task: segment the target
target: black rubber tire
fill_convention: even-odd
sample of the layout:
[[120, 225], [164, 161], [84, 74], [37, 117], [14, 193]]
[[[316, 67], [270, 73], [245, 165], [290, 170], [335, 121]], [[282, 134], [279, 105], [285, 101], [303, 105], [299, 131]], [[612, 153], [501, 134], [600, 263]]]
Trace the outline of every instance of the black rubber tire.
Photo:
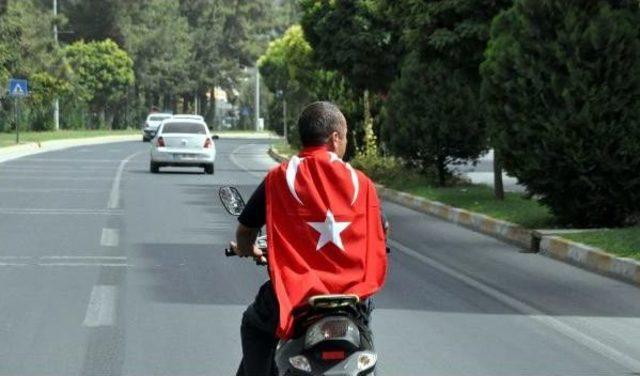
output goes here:
[[211, 165], [206, 165], [204, 166], [204, 170], [206, 174], [213, 175], [215, 170], [214, 165], [215, 164], [209, 164]]
[[150, 172], [153, 173], [158, 173], [159, 171], [159, 167], [160, 167], [158, 163], [154, 162], [150, 162]]
[[145, 142], [149, 142], [150, 140], [150, 138], [147, 138], [143, 136], [142, 141]]

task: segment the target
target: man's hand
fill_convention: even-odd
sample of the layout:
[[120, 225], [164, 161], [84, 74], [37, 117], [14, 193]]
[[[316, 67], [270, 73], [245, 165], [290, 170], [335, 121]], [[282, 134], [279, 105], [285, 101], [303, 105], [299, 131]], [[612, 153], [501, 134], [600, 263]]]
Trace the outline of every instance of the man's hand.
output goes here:
[[263, 253], [261, 249], [257, 247], [254, 242], [253, 247], [250, 247], [248, 251], [245, 248], [244, 250], [239, 248], [237, 244], [235, 242], [231, 241], [229, 245], [229, 249], [233, 251], [237, 255], [241, 257], [248, 257], [259, 258], [263, 256]]

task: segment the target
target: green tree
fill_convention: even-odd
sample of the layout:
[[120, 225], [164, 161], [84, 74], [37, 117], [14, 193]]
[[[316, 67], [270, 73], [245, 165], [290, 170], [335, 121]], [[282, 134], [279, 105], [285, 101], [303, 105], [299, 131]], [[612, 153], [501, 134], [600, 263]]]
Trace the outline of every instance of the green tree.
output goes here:
[[640, 77], [640, 37], [639, 32], [640, 12], [637, 1], [555, 0], [518, 0], [512, 8], [497, 18], [492, 27], [492, 35], [482, 72], [484, 79], [483, 89], [488, 108], [489, 119], [507, 170], [527, 186], [530, 192], [539, 196], [561, 220], [579, 226], [611, 226], [638, 221], [640, 213]]
[[[320, 74], [312, 59], [312, 50], [305, 38], [300, 25], [294, 25], [287, 30], [282, 38], [271, 42], [266, 52], [259, 60], [258, 64], [263, 80], [271, 92], [278, 93], [279, 98], [288, 105], [287, 120], [293, 120], [293, 116], [301, 111], [301, 107], [316, 98], [313, 92], [316, 77]], [[282, 117], [277, 114], [273, 118], [282, 121]]]
[[[98, 41], [109, 39], [116, 41], [119, 45], [123, 45], [123, 35], [118, 20], [122, 15], [121, 10], [127, 8], [127, 0], [60, 0], [59, 5], [60, 11], [65, 14], [69, 21], [68, 28], [73, 31], [69, 33], [62, 33], [60, 36], [63, 41], [71, 43], [78, 40], [93, 41]], [[40, 0], [49, 10], [51, 6], [51, 0]]]
[[364, 108], [364, 150], [368, 153], [376, 153], [371, 110], [370, 92], [385, 92], [396, 74], [397, 57], [395, 41], [390, 22], [379, 11], [376, 1], [366, 0], [301, 0], [303, 14], [301, 22], [306, 37], [312, 47], [316, 57], [326, 69], [336, 71], [345, 76], [354, 88], [362, 93]]
[[[447, 129], [450, 124], [456, 123], [459, 112], [465, 108], [469, 110], [468, 118], [472, 123], [470, 130], [476, 137], [465, 140], [472, 144], [462, 147], [471, 150], [483, 151], [486, 141], [486, 137], [482, 130], [484, 126], [484, 113], [479, 103], [481, 99], [480, 91], [481, 81], [479, 67], [484, 59], [483, 55], [489, 38], [490, 24], [495, 15], [512, 4], [514, 0], [405, 0], [401, 1], [383, 0], [383, 6], [388, 18], [393, 20], [395, 29], [403, 29], [403, 39], [407, 53], [415, 52], [415, 57], [424, 65], [441, 64], [440, 69], [446, 69], [449, 73], [440, 75], [442, 80], [450, 81], [449, 76], [456, 77], [455, 81], [438, 83], [439, 86], [447, 86], [454, 96], [460, 92], [459, 98], [465, 98], [467, 102], [455, 101], [461, 107], [455, 111], [451, 111], [449, 116], [431, 105], [425, 111], [435, 110], [434, 114], [423, 114], [429, 118], [438, 117], [444, 120], [443, 129]], [[503, 198], [500, 165], [494, 167], [496, 179], [496, 197]], [[475, 159], [478, 155], [470, 155], [470, 159]], [[430, 92], [420, 94], [430, 96]], [[431, 76], [431, 81], [438, 76]], [[468, 95], [470, 88], [473, 95]], [[450, 85], [455, 82], [458, 86]]]
[[194, 87], [190, 70], [193, 57], [193, 40], [190, 34], [187, 19], [180, 13], [179, 4], [171, 0], [150, 0], [134, 3], [122, 20], [122, 28], [125, 38], [125, 47], [134, 60], [134, 67], [136, 79], [136, 93], [145, 97], [144, 101], [149, 107], [153, 105], [177, 111], [177, 96], [186, 92]]
[[435, 168], [440, 185], [444, 186], [450, 173], [448, 165], [464, 159], [474, 158], [482, 151], [483, 143], [478, 141], [484, 134], [482, 123], [475, 114], [479, 109], [474, 97], [476, 94], [470, 85], [463, 90], [467, 77], [459, 71], [451, 71], [445, 62], [431, 62], [429, 66], [422, 63], [417, 54], [413, 53], [406, 58], [398, 80], [394, 82], [389, 96], [388, 117], [392, 131], [390, 135], [390, 146], [394, 153], [427, 173]]
[[[31, 81], [30, 89], [31, 95], [26, 101], [27, 106], [22, 107], [30, 128], [37, 130], [52, 128], [51, 101], [54, 96], [63, 94], [65, 90], [65, 80], [66, 67], [52, 36], [53, 17], [50, 13], [43, 10], [35, 0], [11, 1], [7, 7], [6, 12], [0, 16], [0, 87], [6, 88], [8, 78], [12, 77], [25, 78]], [[8, 119], [10, 110], [7, 100], [2, 106], [3, 115], [1, 119]], [[8, 123], [0, 124], [0, 129], [8, 128]]]
[[127, 88], [134, 83], [133, 61], [126, 52], [118, 47], [116, 43], [110, 40], [86, 43], [82, 41], [76, 42], [65, 48], [66, 56], [74, 72], [77, 87], [81, 89], [80, 93], [90, 105], [92, 110], [100, 115], [101, 125], [107, 125], [110, 129], [115, 115], [113, 110], [119, 102], [125, 97]]
[[[297, 116], [308, 103], [317, 100], [332, 100], [340, 104], [349, 124], [353, 124], [362, 112], [362, 107], [351, 87], [338, 72], [323, 69], [314, 59], [313, 50], [305, 38], [302, 28], [298, 25], [292, 25], [281, 38], [271, 42], [266, 52], [259, 60], [260, 72], [267, 87], [272, 93], [281, 93], [278, 99], [280, 106], [272, 106], [269, 114], [273, 124], [278, 124], [276, 129], [280, 130], [279, 125], [283, 123], [282, 105], [286, 103], [286, 114], [288, 130], [291, 130]], [[350, 144], [349, 155], [354, 154], [353, 145]], [[294, 143], [298, 141], [298, 137], [289, 137]]]

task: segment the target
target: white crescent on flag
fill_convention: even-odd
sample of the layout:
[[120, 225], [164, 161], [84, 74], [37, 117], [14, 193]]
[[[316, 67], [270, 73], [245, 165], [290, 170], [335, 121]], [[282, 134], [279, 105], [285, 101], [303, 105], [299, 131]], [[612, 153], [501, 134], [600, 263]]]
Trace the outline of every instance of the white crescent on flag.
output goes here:
[[286, 173], [286, 177], [287, 185], [291, 193], [296, 200], [302, 205], [304, 205], [300, 199], [295, 189], [295, 181], [300, 163], [304, 160], [304, 158], [300, 158], [294, 155], [290, 160], [287, 167]]
[[[300, 158], [297, 156], [293, 156], [289, 161], [286, 171], [286, 180], [288, 188], [292, 196], [302, 205], [304, 204], [298, 195], [295, 189], [295, 182], [299, 167], [305, 158]], [[350, 173], [351, 179], [354, 189], [353, 197], [351, 202], [351, 206], [355, 205], [359, 192], [359, 183], [356, 171], [353, 168], [350, 164], [343, 161], [333, 152], [329, 152], [331, 163], [338, 161], [344, 165]]]

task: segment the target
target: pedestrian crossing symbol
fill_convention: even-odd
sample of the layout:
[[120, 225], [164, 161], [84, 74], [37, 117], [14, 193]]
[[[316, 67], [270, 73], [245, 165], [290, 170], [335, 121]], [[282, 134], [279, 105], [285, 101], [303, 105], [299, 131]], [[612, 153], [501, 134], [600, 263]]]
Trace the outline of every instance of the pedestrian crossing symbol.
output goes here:
[[17, 79], [10, 79], [9, 84], [9, 95], [15, 97], [23, 97], [28, 95], [28, 85], [27, 80]]

